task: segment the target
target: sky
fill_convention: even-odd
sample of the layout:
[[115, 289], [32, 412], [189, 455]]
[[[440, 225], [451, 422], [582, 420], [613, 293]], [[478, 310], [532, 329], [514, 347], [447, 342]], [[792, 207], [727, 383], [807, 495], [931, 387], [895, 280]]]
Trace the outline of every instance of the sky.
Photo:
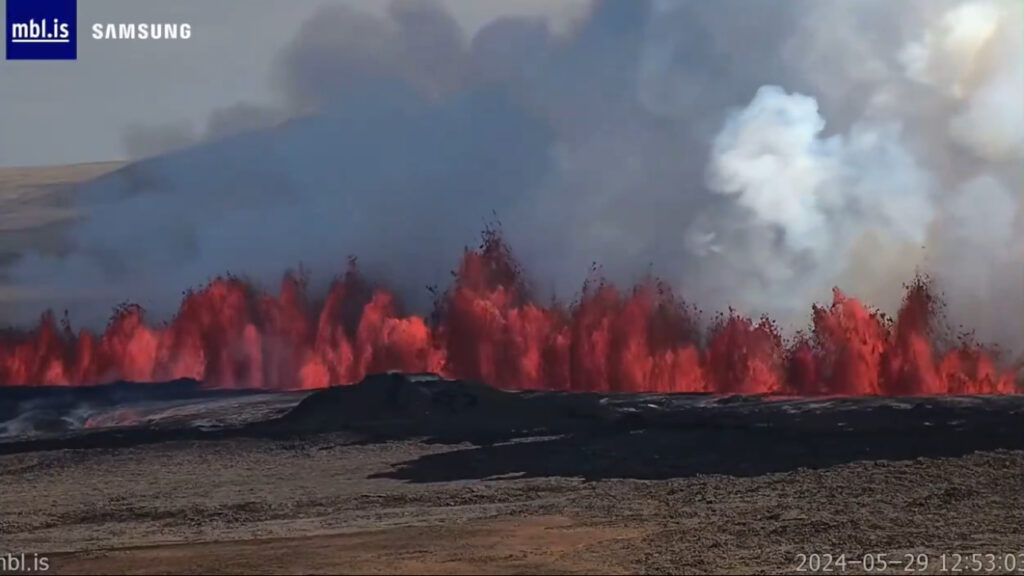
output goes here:
[[[212, 110], [245, 102], [270, 105], [280, 98], [271, 74], [273, 60], [307, 17], [324, 4], [351, 4], [368, 13], [384, 13], [389, 2], [378, 0], [101, 0], [78, 0], [79, 58], [75, 61], [0, 61], [0, 166], [47, 165], [125, 159], [129, 154], [125, 141], [133, 131], [152, 126], [172, 127], [180, 131], [200, 131]], [[534, 0], [475, 0], [471, 2], [447, 0], [443, 3], [466, 31], [475, 31], [501, 14], [546, 14], [557, 24], [571, 19], [579, 2]], [[194, 32], [188, 41], [104, 41], [91, 39], [89, 31], [94, 22], [189, 22]]]

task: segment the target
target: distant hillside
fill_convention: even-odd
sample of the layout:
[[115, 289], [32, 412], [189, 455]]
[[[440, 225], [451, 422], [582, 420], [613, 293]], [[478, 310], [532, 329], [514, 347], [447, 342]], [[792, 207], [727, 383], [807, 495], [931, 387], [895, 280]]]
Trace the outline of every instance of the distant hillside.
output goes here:
[[124, 165], [124, 162], [99, 162], [58, 166], [24, 167], [0, 167], [0, 232], [9, 232], [42, 226], [66, 219], [73, 215], [65, 200], [54, 193], [66, 185], [89, 180], [110, 172]]
[[[28, 250], [51, 252], [60, 250], [61, 232], [75, 214], [70, 197], [67, 193], [68, 185], [93, 179], [124, 166], [125, 162], [98, 162], [57, 166], [21, 167], [0, 167], [0, 266]], [[12, 298], [24, 298], [33, 292], [29, 287], [16, 288], [3, 282], [3, 273], [0, 269], [0, 301]]]

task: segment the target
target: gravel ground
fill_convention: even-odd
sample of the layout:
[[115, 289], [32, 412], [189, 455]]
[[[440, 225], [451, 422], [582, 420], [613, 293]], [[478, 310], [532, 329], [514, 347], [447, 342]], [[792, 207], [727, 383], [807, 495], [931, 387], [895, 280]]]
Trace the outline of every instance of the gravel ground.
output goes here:
[[[1000, 450], [946, 458], [854, 462], [818, 469], [739, 476], [697, 474], [658, 480], [504, 476], [441, 480], [406, 479], [401, 472], [423, 460], [457, 454], [485, 459], [488, 448], [465, 444], [442, 445], [413, 439], [374, 443], [358, 442], [341, 432], [294, 440], [229, 439], [199, 442], [172, 442], [126, 448], [29, 452], [0, 456], [0, 550], [46, 555], [55, 573], [252, 572], [301, 573], [357, 572], [532, 573], [588, 573], [778, 572], [796, 570], [799, 554], [845, 554], [850, 561], [866, 554], [929, 554], [931, 573], [941, 572], [940, 554], [1024, 553], [1024, 452]], [[607, 457], [629, 459], [628, 452]]]

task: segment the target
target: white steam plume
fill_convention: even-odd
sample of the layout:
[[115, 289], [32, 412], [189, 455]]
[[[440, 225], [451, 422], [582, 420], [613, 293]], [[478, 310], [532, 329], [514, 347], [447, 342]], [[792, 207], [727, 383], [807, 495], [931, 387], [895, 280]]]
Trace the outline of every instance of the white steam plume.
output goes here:
[[985, 159], [996, 161], [1022, 156], [1024, 149], [1024, 58], [1018, 57], [1024, 49], [1024, 30], [1020, 3], [979, 1], [958, 5], [943, 13], [920, 39], [905, 46], [900, 56], [909, 78], [940, 90], [957, 103], [958, 111], [949, 121], [950, 136]]
[[[720, 216], [732, 222], [747, 220], [746, 242], [733, 241], [712, 251], [726, 256], [733, 275], [744, 291], [741, 300], [745, 305], [789, 317], [806, 314], [806, 302], [824, 299], [847, 264], [852, 248], [869, 233], [892, 242], [922, 243], [932, 216], [932, 183], [901, 143], [899, 126], [854, 125], [847, 134], [822, 137], [826, 125], [813, 98], [768, 86], [761, 88], [748, 107], [730, 117], [714, 141], [708, 175], [709, 190], [733, 198], [734, 208]], [[713, 242], [713, 230], [704, 236]]]

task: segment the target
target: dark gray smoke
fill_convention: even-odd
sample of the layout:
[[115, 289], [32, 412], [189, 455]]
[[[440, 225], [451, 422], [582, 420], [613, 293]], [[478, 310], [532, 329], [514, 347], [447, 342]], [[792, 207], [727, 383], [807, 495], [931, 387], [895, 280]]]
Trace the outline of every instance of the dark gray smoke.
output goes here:
[[270, 128], [282, 122], [293, 114], [285, 109], [242, 102], [225, 108], [220, 108], [211, 112], [202, 131], [197, 131], [189, 122], [168, 123], [153, 125], [131, 125], [126, 128], [123, 135], [123, 144], [130, 160], [148, 159], [159, 155], [180, 151], [203, 142], [213, 141], [244, 133]]
[[[118, 299], [134, 297], [161, 315], [174, 310], [180, 290], [229, 270], [272, 284], [283, 269], [301, 263], [326, 279], [352, 253], [373, 273], [388, 279], [415, 306], [426, 305], [425, 284], [444, 283], [461, 250], [497, 212], [507, 237], [540, 287], [568, 297], [596, 261], [613, 280], [629, 282], [651, 268], [702, 306], [774, 313], [789, 323], [804, 323], [810, 302], [826, 299], [833, 284], [890, 309], [916, 268], [935, 274], [955, 310], [987, 337], [1016, 345], [1024, 333], [1020, 158], [1024, 141], [1021, 6], [1010, 0], [940, 0], [821, 2], [810, 0], [618, 1], [596, 2], [584, 19], [565, 32], [553, 32], [543, 18], [502, 17], [469, 38], [439, 4], [397, 1], [383, 18], [343, 6], [327, 6], [313, 14], [271, 68], [282, 98], [274, 107], [246, 105], [212, 114], [201, 144], [139, 163], [80, 189], [86, 216], [71, 233], [74, 249], [60, 258], [27, 257], [13, 271], [20, 281], [66, 295], [46, 303], [72, 306], [73, 317], [95, 322]], [[78, 294], [96, 294], [89, 303], [73, 301]]]

